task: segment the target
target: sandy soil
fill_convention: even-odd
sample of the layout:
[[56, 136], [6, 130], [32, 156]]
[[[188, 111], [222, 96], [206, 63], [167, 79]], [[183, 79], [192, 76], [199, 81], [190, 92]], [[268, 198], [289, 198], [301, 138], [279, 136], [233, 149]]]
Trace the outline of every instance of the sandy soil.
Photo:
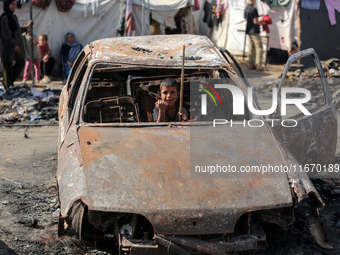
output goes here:
[[[0, 169], [0, 254], [74, 254], [72, 242], [60, 239], [56, 240], [58, 205], [56, 181], [55, 180], [57, 161], [57, 127], [38, 127], [34, 128], [0, 128], [0, 152], [1, 156]], [[337, 243], [335, 250], [326, 250], [319, 247], [309, 233], [307, 225], [308, 204], [305, 203], [296, 208], [296, 222], [288, 232], [274, 238], [269, 245], [266, 251], [260, 251], [259, 254], [340, 254], [339, 238], [340, 234], [340, 180], [331, 180], [327, 182], [315, 178], [314, 182], [326, 204], [325, 208], [321, 213], [321, 218], [328, 240], [333, 243]], [[106, 254], [103, 252], [90, 249], [89, 254]]]

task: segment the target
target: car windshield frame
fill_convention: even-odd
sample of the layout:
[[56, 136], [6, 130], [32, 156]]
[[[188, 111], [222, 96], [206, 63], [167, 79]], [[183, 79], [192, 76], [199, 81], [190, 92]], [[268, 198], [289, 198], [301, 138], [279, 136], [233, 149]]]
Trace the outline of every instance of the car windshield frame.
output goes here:
[[[150, 70], [151, 69], [161, 69], [160, 66], [150, 66], [135, 64], [130, 64], [107, 61], [103, 62], [103, 61], [94, 60], [96, 61], [89, 61], [87, 69], [83, 78], [82, 83], [87, 83], [81, 85], [82, 89], [80, 90], [77, 98], [79, 109], [77, 110], [78, 114], [77, 121], [79, 124], [88, 126], [119, 127], [130, 127], [137, 126], [135, 127], [152, 126], [175, 126], [206, 125], [210, 125], [214, 122], [210, 121], [199, 121], [191, 122], [190, 120], [187, 122], [141, 122], [103, 123], [94, 123], [85, 121], [85, 106], [87, 94], [91, 83], [91, 79], [96, 68], [100, 65], [110, 65], [109, 69], [113, 71], [126, 71], [133, 70], [133, 71], [146, 69]], [[222, 71], [226, 74], [221, 75], [220, 79], [228, 78], [232, 79], [235, 83], [237, 87], [241, 89], [243, 93], [245, 98], [247, 98], [246, 90], [247, 86], [239, 77], [234, 74], [230, 73], [230, 70], [224, 66], [208, 66], [204, 67], [200, 66], [189, 66], [184, 69], [187, 70], [195, 70], [199, 71], [201, 70]], [[176, 66], [165, 66], [164, 67], [169, 70], [173, 69], [174, 70], [180, 71], [180, 67]], [[254, 115], [249, 111], [247, 100], [245, 100], [246, 108], [247, 113], [250, 118]], [[241, 120], [235, 120], [235, 122], [241, 122]], [[240, 85], [245, 87], [244, 88], [240, 88], [239, 84]], [[226, 75], [230, 77], [222, 77]], [[260, 118], [262, 116], [257, 116]]]

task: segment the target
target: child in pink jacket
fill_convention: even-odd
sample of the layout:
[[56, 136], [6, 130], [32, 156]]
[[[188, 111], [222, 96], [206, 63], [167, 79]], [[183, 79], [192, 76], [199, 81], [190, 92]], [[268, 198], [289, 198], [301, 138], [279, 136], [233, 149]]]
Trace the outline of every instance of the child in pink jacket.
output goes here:
[[[23, 78], [22, 83], [25, 84], [27, 80], [29, 80], [32, 64], [32, 47], [31, 32], [29, 28], [28, 27], [27, 32], [27, 33], [22, 35], [26, 56], [26, 61], [25, 65]], [[39, 83], [40, 77], [40, 57], [39, 50], [37, 46], [38, 43], [35, 37], [33, 35], [33, 52], [34, 62], [35, 76], [35, 80], [38, 84]]]

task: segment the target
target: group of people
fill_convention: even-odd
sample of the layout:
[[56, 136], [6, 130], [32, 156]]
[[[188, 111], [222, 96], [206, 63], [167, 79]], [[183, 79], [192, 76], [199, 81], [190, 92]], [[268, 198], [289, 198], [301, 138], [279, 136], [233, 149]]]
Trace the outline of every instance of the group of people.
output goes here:
[[[3, 81], [7, 89], [12, 86], [24, 68], [24, 71], [22, 83], [25, 84], [29, 77], [32, 66], [32, 54], [35, 72], [35, 79], [38, 84], [40, 82], [47, 83], [51, 82], [51, 76], [55, 61], [55, 60], [51, 55], [51, 50], [48, 43], [48, 38], [47, 34], [39, 34], [38, 41], [31, 31], [34, 22], [30, 21], [25, 25], [20, 27], [17, 16], [14, 13], [17, 7], [17, 2], [14, 0], [3, 0], [3, 12], [0, 17], [0, 31], [1, 61], [3, 65], [3, 69], [4, 77]], [[66, 79], [77, 56], [84, 46], [76, 42], [75, 37], [73, 33], [66, 33], [66, 43], [62, 45], [61, 53], [62, 61], [62, 68], [61, 68], [64, 79]], [[32, 52], [32, 41], [33, 43], [33, 55]]]

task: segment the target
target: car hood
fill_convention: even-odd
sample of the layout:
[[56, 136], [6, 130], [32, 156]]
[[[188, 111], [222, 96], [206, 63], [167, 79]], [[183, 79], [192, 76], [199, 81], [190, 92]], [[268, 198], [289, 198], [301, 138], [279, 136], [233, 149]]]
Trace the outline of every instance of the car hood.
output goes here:
[[275, 176], [252, 174], [228, 177], [214, 178], [206, 174], [197, 176], [190, 172], [190, 129], [197, 128], [201, 141], [199, 150], [195, 152], [195, 158], [197, 165], [207, 164], [207, 159], [214, 159], [218, 154], [227, 164], [239, 166], [243, 165], [264, 164], [279, 165], [285, 163], [271, 131], [266, 126], [255, 128], [243, 127], [237, 128], [225, 127], [218, 129], [223, 135], [220, 139], [203, 136], [211, 131], [211, 127], [205, 126], [163, 126], [107, 127], [93, 125], [80, 127], [78, 131], [87, 193], [86, 203], [90, 210], [132, 213], [140, 214], [146, 217], [154, 227], [155, 233], [168, 234], [196, 234], [231, 233], [238, 218], [244, 213], [250, 211], [292, 206], [292, 197], [290, 187], [285, 173], [276, 173]]

